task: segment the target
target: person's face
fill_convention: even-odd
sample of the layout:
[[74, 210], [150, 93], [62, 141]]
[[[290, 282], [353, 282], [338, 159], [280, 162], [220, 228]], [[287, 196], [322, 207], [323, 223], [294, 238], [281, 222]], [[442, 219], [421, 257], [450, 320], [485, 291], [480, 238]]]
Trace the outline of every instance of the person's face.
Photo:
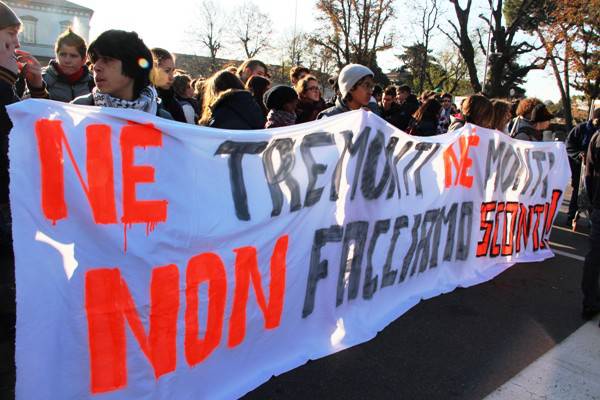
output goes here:
[[597, 118], [592, 120], [592, 125], [595, 127], [600, 127], [600, 119]]
[[283, 108], [284, 111], [291, 113], [295, 112], [298, 103], [298, 99], [293, 99], [293, 100], [284, 104], [282, 108]]
[[194, 97], [194, 89], [189, 83], [184, 93], [186, 98], [190, 98]]
[[265, 68], [259, 65], [252, 70], [251, 69], [251, 74], [248, 76], [259, 76], [263, 77], [268, 78], [268, 76], [267, 72]]
[[173, 59], [163, 59], [158, 65], [158, 78], [156, 84], [156, 86], [162, 89], [170, 89], [172, 85], [174, 78], [175, 65]]
[[16, 63], [15, 50], [20, 47], [18, 36], [19, 30], [19, 26], [10, 26], [0, 30], [0, 46], [3, 46], [0, 50], [0, 54], [4, 57], [14, 57], [9, 61]]
[[318, 82], [314, 80], [310, 80], [307, 84], [306, 88], [303, 94], [305, 98], [306, 98], [312, 101], [318, 101], [320, 98], [320, 90]]
[[402, 103], [406, 100], [408, 96], [408, 92], [402, 91], [398, 91], [397, 93], [396, 100], [398, 103]]
[[75, 73], [79, 71], [83, 66], [85, 62], [84, 58], [81, 56], [75, 46], [61, 45], [57, 53], [57, 58], [60, 68], [65, 74], [70, 75]]
[[383, 108], [388, 111], [394, 102], [394, 97], [391, 95], [384, 95], [382, 102]]
[[374, 81], [372, 77], [368, 76], [362, 79], [361, 79], [360, 83], [356, 85], [354, 89], [350, 91], [353, 100], [361, 106], [367, 106], [370, 101], [374, 87]]
[[114, 97], [126, 100], [132, 100], [134, 80], [131, 78], [123, 74], [121, 61], [110, 57], [100, 56], [92, 66], [92, 69], [96, 86], [100, 92], [108, 94]]
[[444, 98], [442, 98], [441, 103], [444, 109], [450, 109], [452, 105], [451, 99], [446, 97]]

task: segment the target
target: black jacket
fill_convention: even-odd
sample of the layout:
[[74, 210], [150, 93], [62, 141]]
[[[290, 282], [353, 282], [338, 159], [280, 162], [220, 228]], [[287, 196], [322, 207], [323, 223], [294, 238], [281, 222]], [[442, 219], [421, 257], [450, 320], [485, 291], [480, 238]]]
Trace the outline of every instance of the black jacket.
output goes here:
[[406, 126], [402, 129], [403, 123], [403, 118], [400, 106], [394, 102], [391, 106], [389, 110], [386, 110], [382, 107], [380, 108], [381, 112], [381, 117], [389, 123], [400, 129], [406, 130]]
[[[18, 76], [5, 68], [0, 67], [0, 205], [9, 203], [9, 166], [8, 151], [9, 133], [13, 125], [7, 113], [6, 106], [21, 100], [16, 94], [14, 86]], [[45, 84], [41, 88], [37, 89], [33, 88], [29, 88], [32, 98], [48, 98]]]
[[303, 100], [299, 100], [296, 110], [297, 119], [296, 122], [298, 124], [312, 121], [316, 120], [318, 114], [326, 108], [325, 100], [321, 99], [317, 101]]
[[600, 131], [597, 131], [591, 138], [587, 152], [586, 161], [586, 172], [585, 179], [587, 191], [593, 207], [600, 210]]
[[433, 121], [429, 120], [423, 120], [419, 122], [413, 119], [409, 125], [408, 131], [411, 135], [418, 136], [434, 136], [439, 134], [439, 128], [437, 120]]
[[266, 121], [261, 109], [250, 92], [243, 90], [230, 89], [222, 93], [211, 107], [212, 115], [208, 123], [208, 127], [236, 130], [241, 130], [264, 129]]
[[399, 129], [406, 131], [412, 119], [412, 115], [416, 112], [420, 105], [418, 99], [414, 94], [410, 94], [404, 102], [399, 106], [398, 125], [397, 125]]
[[163, 106], [165, 110], [169, 112], [173, 120], [186, 123], [187, 121], [181, 105], [176, 98], [174, 92], [172, 88], [168, 90], [157, 88], [158, 95], [162, 101], [161, 105]]

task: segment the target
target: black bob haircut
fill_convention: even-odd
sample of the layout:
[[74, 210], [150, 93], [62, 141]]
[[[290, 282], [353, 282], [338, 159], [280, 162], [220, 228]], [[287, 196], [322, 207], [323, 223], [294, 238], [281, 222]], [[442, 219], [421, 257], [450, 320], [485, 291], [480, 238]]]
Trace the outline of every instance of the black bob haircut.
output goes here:
[[122, 74], [134, 80], [134, 97], [139, 97], [140, 92], [151, 83], [150, 76], [153, 64], [153, 60], [151, 52], [136, 32], [128, 32], [120, 30], [107, 30], [100, 35], [89, 45], [87, 53], [90, 61], [94, 64], [101, 57], [109, 57], [115, 59], [120, 60], [122, 64]]

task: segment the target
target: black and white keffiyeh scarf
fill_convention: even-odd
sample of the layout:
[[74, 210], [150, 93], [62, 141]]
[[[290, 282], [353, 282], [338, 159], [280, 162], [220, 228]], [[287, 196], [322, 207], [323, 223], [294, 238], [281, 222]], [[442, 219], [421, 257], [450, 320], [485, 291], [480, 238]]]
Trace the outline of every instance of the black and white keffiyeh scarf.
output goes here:
[[142, 90], [138, 98], [130, 101], [117, 98], [105, 93], [99, 92], [95, 87], [92, 92], [95, 106], [118, 108], [127, 108], [140, 110], [156, 115], [159, 101], [156, 89], [152, 86], [148, 86]]
[[271, 109], [267, 116], [267, 120], [265, 128], [272, 128], [288, 126], [296, 124], [296, 114], [288, 112], [281, 110], [277, 110]]

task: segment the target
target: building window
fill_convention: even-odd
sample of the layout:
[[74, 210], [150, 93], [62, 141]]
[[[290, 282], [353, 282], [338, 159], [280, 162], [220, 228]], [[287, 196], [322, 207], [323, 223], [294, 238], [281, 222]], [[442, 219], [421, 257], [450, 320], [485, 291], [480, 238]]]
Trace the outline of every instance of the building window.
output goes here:
[[66, 20], [68, 21], [61, 21], [60, 24], [60, 31], [61, 33], [64, 32], [71, 27], [73, 26], [72, 21]]
[[19, 18], [22, 20], [23, 25], [21, 34], [21, 38], [24, 43], [36, 43], [36, 32], [37, 18], [30, 16], [23, 16]]

